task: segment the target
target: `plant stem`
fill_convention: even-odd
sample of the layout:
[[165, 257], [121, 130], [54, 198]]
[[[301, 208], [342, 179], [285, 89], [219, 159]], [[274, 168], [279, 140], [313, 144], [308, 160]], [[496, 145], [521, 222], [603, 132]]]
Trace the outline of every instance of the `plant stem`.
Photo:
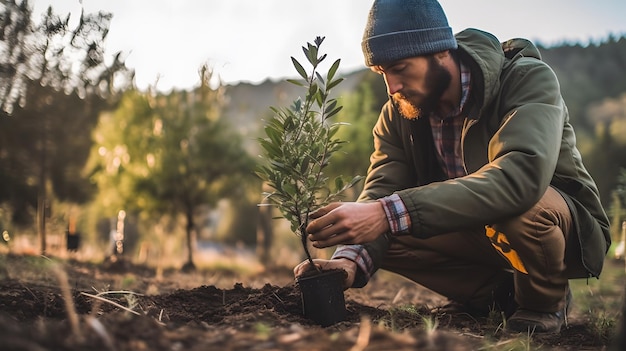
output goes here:
[[308, 226], [308, 211], [306, 215], [305, 214], [305, 219], [300, 228], [301, 240], [301, 241], [305, 254], [310, 265], [315, 268], [318, 272], [321, 272], [320, 268], [315, 265], [313, 261], [312, 257], [309, 251], [308, 246], [306, 227]]

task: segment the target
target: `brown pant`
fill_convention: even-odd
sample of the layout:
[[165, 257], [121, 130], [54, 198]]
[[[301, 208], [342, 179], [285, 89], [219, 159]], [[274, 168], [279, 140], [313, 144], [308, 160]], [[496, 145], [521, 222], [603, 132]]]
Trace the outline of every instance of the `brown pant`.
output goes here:
[[[516, 302], [520, 307], [543, 312], [554, 312], [563, 308], [568, 287], [565, 254], [565, 247], [572, 225], [571, 213], [565, 201], [557, 191], [550, 187], [538, 203], [521, 216], [489, 226], [498, 233], [503, 233], [506, 238], [488, 238], [486, 234], [489, 230], [482, 230], [452, 233], [439, 235], [426, 239], [419, 239], [408, 236], [395, 237], [392, 242], [381, 268], [400, 274], [442, 295], [459, 302], [467, 302], [486, 301], [491, 295], [495, 287], [513, 272]], [[508, 254], [517, 254], [523, 265], [520, 270], [519, 265], [512, 264], [496, 247]]]

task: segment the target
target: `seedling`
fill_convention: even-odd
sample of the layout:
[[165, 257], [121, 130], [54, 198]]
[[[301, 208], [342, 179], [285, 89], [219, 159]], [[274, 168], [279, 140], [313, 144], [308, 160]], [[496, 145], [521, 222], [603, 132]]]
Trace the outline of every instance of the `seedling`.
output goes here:
[[308, 247], [306, 228], [309, 222], [309, 214], [319, 208], [339, 199], [345, 191], [355, 185], [362, 177], [356, 176], [348, 180], [341, 176], [335, 177], [332, 188], [329, 184], [329, 178], [324, 172], [331, 161], [332, 155], [338, 151], [345, 142], [336, 137], [336, 133], [344, 123], [329, 121], [343, 108], [336, 99], [330, 97], [330, 91], [344, 79], [335, 77], [340, 64], [339, 58], [329, 68], [325, 76], [318, 72], [319, 64], [326, 60], [327, 54], [320, 54], [319, 48], [325, 37], [317, 37], [314, 42], [302, 47], [305, 56], [311, 67], [309, 73], [299, 61], [291, 56], [292, 63], [301, 79], [287, 81], [302, 88], [306, 97], [296, 99], [289, 108], [270, 107], [274, 115], [266, 122], [265, 130], [266, 137], [259, 139], [267, 164], [259, 166], [257, 173], [269, 186], [273, 190], [264, 194], [270, 205], [276, 206], [284, 217], [290, 222], [292, 231], [300, 236], [303, 249], [308, 260], [314, 266]]

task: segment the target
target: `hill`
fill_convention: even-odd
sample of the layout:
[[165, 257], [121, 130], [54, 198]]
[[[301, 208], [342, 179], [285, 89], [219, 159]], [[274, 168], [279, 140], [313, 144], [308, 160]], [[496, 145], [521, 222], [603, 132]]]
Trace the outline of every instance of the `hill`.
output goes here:
[[[595, 45], [583, 46], [576, 44], [565, 44], [553, 47], [540, 47], [542, 57], [554, 70], [560, 80], [563, 94], [569, 108], [571, 120], [577, 129], [582, 129], [586, 132], [593, 132], [594, 119], [587, 110], [594, 104], [599, 104], [606, 98], [619, 99], [620, 95], [626, 92], [626, 80], [622, 78], [626, 75], [626, 37], [616, 38], [610, 37], [604, 42]], [[243, 83], [226, 86], [226, 96], [227, 102], [225, 114], [239, 130], [248, 135], [254, 134], [259, 129], [262, 118], [268, 114], [270, 106], [286, 106], [298, 96], [298, 87], [283, 80], [273, 81], [268, 79], [260, 84]], [[345, 74], [345, 81], [336, 88], [335, 93], [340, 96], [352, 92], [364, 79], [376, 74], [366, 68]], [[383, 80], [378, 78], [382, 86]]]
[[[551, 47], [539, 47], [543, 60], [551, 66], [559, 78], [563, 96], [568, 106], [571, 122], [577, 132], [579, 147], [589, 170], [596, 180], [605, 206], [612, 198], [612, 193], [616, 188], [621, 169], [626, 169], [626, 159], [622, 156], [626, 150], [626, 78], [626, 37], [609, 37], [606, 41], [586, 46], [578, 44], [567, 44]], [[271, 106], [285, 107], [298, 96], [298, 87], [285, 81], [274, 81], [268, 80], [258, 85], [243, 83], [226, 87], [226, 107], [224, 114], [246, 138], [246, 148], [254, 155], [258, 154], [256, 138], [263, 125], [263, 118], [269, 115]], [[340, 97], [349, 95], [362, 85], [370, 85], [375, 94], [376, 104], [387, 99], [383, 80], [366, 68], [345, 74], [345, 81], [333, 91]]]
[[[257, 143], [254, 139], [258, 136], [258, 132], [263, 126], [263, 119], [271, 114], [270, 106], [277, 107], [289, 106], [297, 97], [302, 95], [302, 88], [283, 80], [275, 81], [269, 79], [259, 84], [243, 83], [227, 86], [225, 91], [226, 103], [224, 115], [249, 142], [246, 146], [251, 152], [257, 153], [256, 147]], [[363, 69], [343, 75], [344, 81], [333, 90], [333, 94], [340, 97], [353, 91], [363, 81], [364, 77], [376, 74], [367, 69]], [[384, 84], [381, 79], [380, 84]]]

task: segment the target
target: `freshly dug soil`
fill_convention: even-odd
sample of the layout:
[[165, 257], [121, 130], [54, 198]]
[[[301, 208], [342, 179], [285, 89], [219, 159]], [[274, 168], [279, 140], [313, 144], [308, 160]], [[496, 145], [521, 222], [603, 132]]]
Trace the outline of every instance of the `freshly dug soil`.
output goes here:
[[2, 256], [0, 275], [0, 349], [5, 350], [336, 350], [463, 350], [490, 349], [506, 349], [532, 342], [530, 349], [559, 350], [606, 350], [606, 341], [599, 340], [585, 320], [574, 312], [567, 327], [559, 335], [533, 336], [510, 334], [502, 330], [498, 316], [478, 319], [465, 315], [432, 315], [430, 309], [444, 302], [441, 297], [413, 283], [392, 275], [379, 275], [365, 288], [346, 291], [347, 319], [324, 329], [303, 317], [300, 294], [289, 268], [276, 268], [245, 277], [231, 272], [198, 272], [190, 274], [167, 272], [158, 278], [154, 270], [125, 262], [105, 265], [97, 265], [74, 261], [60, 263], [67, 276], [73, 309], [66, 304], [59, 279], [48, 266], [34, 265], [35, 257]]

